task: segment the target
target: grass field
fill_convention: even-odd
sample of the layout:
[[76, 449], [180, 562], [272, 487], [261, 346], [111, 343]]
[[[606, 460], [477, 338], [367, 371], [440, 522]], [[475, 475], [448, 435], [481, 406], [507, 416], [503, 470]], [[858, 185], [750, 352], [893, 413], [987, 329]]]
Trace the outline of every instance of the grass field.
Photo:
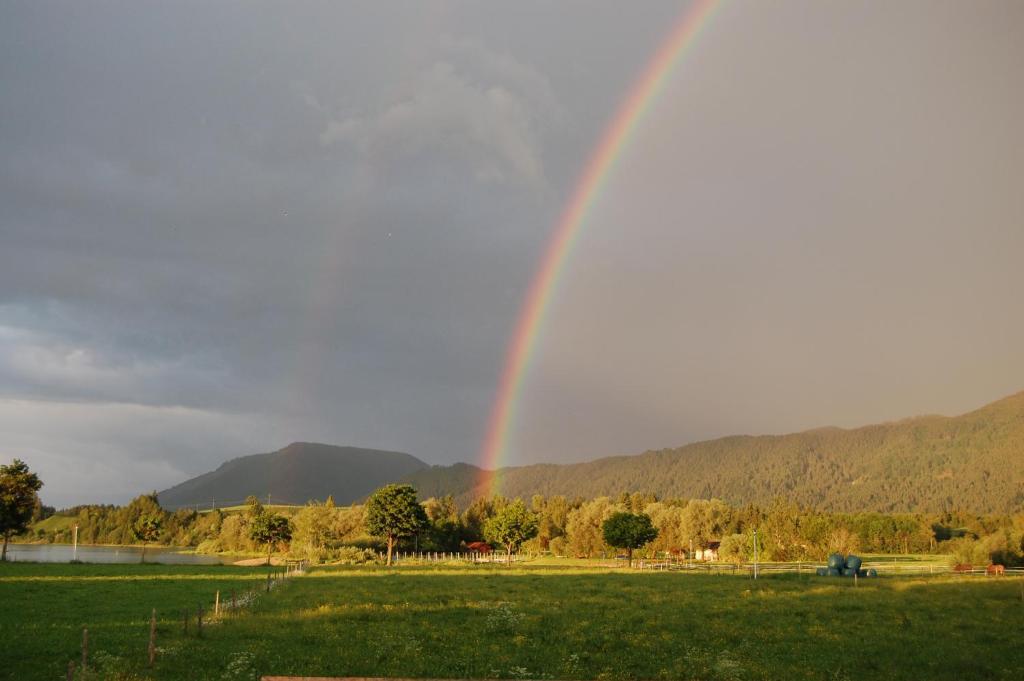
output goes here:
[[[253, 679], [257, 673], [461, 678], [606, 679], [1020, 679], [1024, 674], [1022, 578], [953, 577], [889, 578], [859, 581], [774, 575], [754, 582], [744, 577], [619, 571], [550, 566], [504, 568], [499, 566], [317, 569], [260, 598], [252, 608], [207, 627], [202, 638], [183, 635], [179, 611], [202, 600], [208, 608], [215, 590], [239, 589], [264, 575], [260, 570], [215, 566], [87, 566], [14, 564], [0, 567], [0, 677], [16, 679], [58, 679], [78, 653], [82, 625], [90, 626], [93, 656], [104, 672], [89, 678]], [[149, 611], [155, 606], [160, 616], [157, 666], [151, 671], [144, 667]]]

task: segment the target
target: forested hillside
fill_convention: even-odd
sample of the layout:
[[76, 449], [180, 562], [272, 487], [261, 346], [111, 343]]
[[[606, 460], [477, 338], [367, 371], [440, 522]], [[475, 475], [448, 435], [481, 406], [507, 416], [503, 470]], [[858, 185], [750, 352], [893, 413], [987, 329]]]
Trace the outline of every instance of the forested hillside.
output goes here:
[[[499, 492], [510, 497], [538, 494], [588, 498], [634, 491], [652, 492], [660, 497], [719, 498], [734, 504], [767, 503], [777, 496], [825, 511], [941, 512], [958, 508], [983, 513], [1014, 513], [1024, 507], [1024, 391], [958, 417], [926, 416], [853, 429], [825, 428], [781, 436], [735, 436], [631, 456], [611, 457], [574, 465], [537, 465], [502, 469], [497, 473]], [[484, 491], [476, 487], [480, 469], [462, 464], [421, 470], [408, 477], [424, 497], [452, 495], [463, 505]]]

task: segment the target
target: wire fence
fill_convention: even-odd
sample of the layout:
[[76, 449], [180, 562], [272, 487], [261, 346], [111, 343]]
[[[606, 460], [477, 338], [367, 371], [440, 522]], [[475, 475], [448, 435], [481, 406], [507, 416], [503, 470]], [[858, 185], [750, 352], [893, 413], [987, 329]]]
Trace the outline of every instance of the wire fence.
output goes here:
[[[180, 622], [180, 636], [202, 638], [206, 627], [220, 623], [227, 614], [239, 612], [255, 603], [259, 597], [280, 587], [290, 579], [305, 574], [308, 566], [308, 561], [290, 561], [281, 569], [268, 572], [266, 580], [258, 579], [251, 583], [249, 588], [241, 591], [233, 590], [226, 592], [215, 590], [211, 599], [199, 602], [195, 608], [180, 608], [152, 609], [150, 618], [146, 625], [149, 641], [146, 651], [147, 667], [152, 668], [157, 664], [157, 637], [170, 635], [175, 627], [167, 628], [167, 622]], [[90, 664], [89, 637], [89, 627], [84, 627], [82, 633], [80, 659], [70, 660], [67, 667], [66, 681], [99, 678]], [[164, 627], [158, 628], [158, 613], [163, 617]]]

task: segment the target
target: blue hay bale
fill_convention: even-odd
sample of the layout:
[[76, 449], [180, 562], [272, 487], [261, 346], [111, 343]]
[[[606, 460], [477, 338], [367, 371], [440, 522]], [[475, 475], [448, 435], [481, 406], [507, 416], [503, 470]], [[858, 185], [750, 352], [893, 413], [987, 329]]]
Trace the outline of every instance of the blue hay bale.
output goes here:
[[867, 569], [865, 577], [874, 578], [878, 576], [877, 570], [873, 568]]
[[852, 555], [847, 556], [845, 563], [845, 567], [856, 571], [860, 569], [862, 565], [862, 560], [860, 557], [850, 554]]
[[837, 577], [841, 576], [841, 571], [837, 568], [827, 568], [827, 576], [832, 577]]
[[827, 565], [829, 569], [833, 569], [840, 570], [844, 567], [845, 563], [844, 557], [841, 554], [835, 553], [828, 557]]
[[845, 577], [851, 577], [855, 576], [857, 571], [853, 569], [849, 568], [844, 568], [842, 571], [842, 575]]
[[828, 572], [828, 569], [824, 567], [820, 567], [816, 568], [816, 575], [819, 576], [827, 576]]
[[867, 576], [867, 570], [863, 569], [860, 569], [856, 571], [857, 576], [861, 578], [863, 578]]

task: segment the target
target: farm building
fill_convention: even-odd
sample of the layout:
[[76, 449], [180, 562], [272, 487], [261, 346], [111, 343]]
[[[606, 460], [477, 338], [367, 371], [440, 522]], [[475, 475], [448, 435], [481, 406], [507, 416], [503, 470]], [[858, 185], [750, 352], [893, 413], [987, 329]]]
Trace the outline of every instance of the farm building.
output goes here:
[[466, 544], [467, 551], [471, 552], [487, 554], [491, 553], [493, 549], [490, 545], [485, 542], [477, 541]]
[[693, 557], [694, 560], [709, 561], [715, 561], [719, 560], [719, 551], [721, 542], [717, 541], [713, 541], [708, 543], [707, 547], [702, 549], [695, 549]]

